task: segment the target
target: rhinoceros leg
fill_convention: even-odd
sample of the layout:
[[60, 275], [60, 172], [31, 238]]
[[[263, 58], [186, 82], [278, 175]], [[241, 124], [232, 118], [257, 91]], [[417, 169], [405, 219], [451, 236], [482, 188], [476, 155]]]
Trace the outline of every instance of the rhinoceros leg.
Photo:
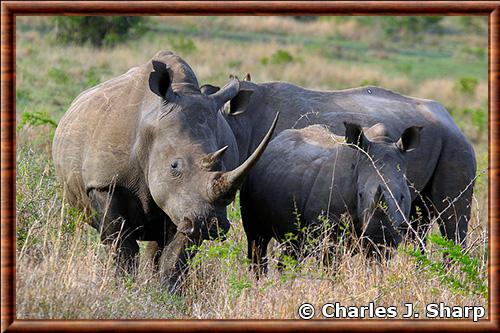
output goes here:
[[160, 233], [158, 236], [156, 241], [148, 241], [145, 251], [144, 256], [144, 260], [146, 260], [148, 267], [152, 267], [153, 273], [158, 273], [159, 271], [160, 259], [164, 249], [172, 240], [177, 231], [175, 225], [167, 218], [163, 223], [167, 224], [166, 231], [165, 233]]
[[410, 227], [403, 226], [404, 231], [402, 233], [409, 241], [417, 241], [421, 253], [425, 253], [426, 238], [432, 225], [432, 220], [435, 215], [435, 208], [429, 196], [429, 191], [425, 189], [420, 192], [412, 203], [410, 215]]
[[167, 288], [173, 293], [179, 293], [183, 280], [187, 272], [188, 262], [197, 252], [193, 249], [193, 245], [198, 245], [202, 242], [199, 240], [197, 241], [190, 238], [181, 232], [177, 232], [163, 250], [160, 258], [159, 267], [160, 277], [162, 285]]
[[160, 246], [158, 242], [156, 241], [148, 241], [145, 250], [144, 255], [144, 259], [147, 263], [148, 268], [152, 268], [155, 274], [158, 270], [159, 266], [159, 261], [163, 250], [163, 246]]
[[259, 212], [259, 208], [254, 206], [251, 192], [247, 189], [249, 184], [245, 183], [240, 192], [240, 203], [241, 215], [244, 229], [247, 239], [247, 257], [251, 263], [250, 269], [254, 272], [258, 279], [261, 275], [267, 273], [267, 247], [271, 238], [264, 230], [262, 223], [264, 219]]
[[95, 189], [89, 192], [89, 196], [94, 213], [94, 223], [98, 228], [101, 237], [101, 241], [105, 244], [112, 244], [116, 245], [116, 255], [115, 259], [117, 268], [117, 275], [121, 275], [124, 273], [135, 274], [137, 270], [139, 247], [133, 236], [134, 228], [130, 227], [130, 222], [127, 215], [127, 201], [122, 194], [117, 191], [111, 195], [108, 190], [99, 190]]
[[440, 161], [431, 181], [431, 188], [430, 196], [436, 211], [436, 215], [442, 235], [453, 241], [464, 246], [470, 217], [473, 191], [473, 186], [476, 169], [475, 160], [472, 153], [465, 155], [463, 150], [447, 152], [440, 157]]
[[447, 172], [439, 172], [434, 177], [432, 187], [431, 197], [435, 207], [441, 233], [445, 237], [465, 246], [467, 231], [470, 218], [475, 171], [465, 170], [459, 165], [449, 168]]
[[247, 234], [248, 252], [247, 256], [250, 261], [251, 259], [251, 268], [255, 274], [258, 279], [262, 274], [266, 274], [268, 269], [267, 249], [269, 242], [271, 238], [267, 237], [257, 236], [255, 239]]

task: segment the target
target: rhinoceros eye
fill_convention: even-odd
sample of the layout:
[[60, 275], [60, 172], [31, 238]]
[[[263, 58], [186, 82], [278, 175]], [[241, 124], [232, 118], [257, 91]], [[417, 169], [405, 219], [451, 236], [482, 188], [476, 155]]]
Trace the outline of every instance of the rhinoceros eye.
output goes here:
[[173, 160], [170, 165], [170, 171], [171, 175], [175, 178], [179, 178], [181, 175], [181, 162], [180, 164], [179, 160]]

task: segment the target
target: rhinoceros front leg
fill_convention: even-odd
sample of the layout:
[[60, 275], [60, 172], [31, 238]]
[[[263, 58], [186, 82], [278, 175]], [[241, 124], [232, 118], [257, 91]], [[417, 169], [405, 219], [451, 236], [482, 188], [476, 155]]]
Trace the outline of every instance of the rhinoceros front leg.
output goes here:
[[148, 241], [145, 250], [142, 261], [146, 261], [146, 263], [148, 268], [152, 268], [154, 274], [158, 272], [159, 262], [161, 255], [163, 251], [163, 246], [159, 246], [161, 245], [156, 241]]
[[161, 282], [163, 286], [168, 288], [170, 292], [178, 293], [188, 269], [188, 261], [194, 256], [196, 252], [193, 248], [193, 245], [199, 245], [202, 241], [196, 241], [181, 232], [176, 232], [173, 238], [163, 250], [160, 258], [159, 269]]
[[111, 193], [107, 190], [99, 190], [95, 189], [89, 192], [89, 196], [94, 213], [94, 224], [100, 233], [102, 243], [116, 246], [115, 260], [116, 264], [116, 274], [119, 276], [125, 273], [133, 275], [137, 272], [139, 247], [133, 235], [134, 229], [128, 220], [127, 211], [127, 199], [123, 194], [118, 191]]

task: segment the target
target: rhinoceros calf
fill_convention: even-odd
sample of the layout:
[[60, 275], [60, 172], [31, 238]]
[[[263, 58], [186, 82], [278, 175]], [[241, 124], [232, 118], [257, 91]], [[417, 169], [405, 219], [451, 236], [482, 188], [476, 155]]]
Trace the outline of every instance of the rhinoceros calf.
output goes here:
[[[399, 133], [400, 137], [396, 142], [392, 141], [386, 127], [379, 123], [364, 131], [359, 125], [346, 123], [345, 138], [335, 135], [322, 125], [315, 125], [300, 129], [285, 130], [273, 139], [248, 178], [246, 184], [246, 191], [253, 194], [245, 199], [245, 204], [242, 208], [242, 218], [248, 241], [248, 256], [256, 267], [260, 264], [261, 269], [266, 270], [266, 250], [271, 237], [281, 241], [287, 240], [288, 245], [297, 248], [300, 243], [303, 227], [307, 227], [320, 223], [319, 217], [323, 216], [332, 222], [334, 233], [342, 215], [347, 213], [351, 218], [353, 229], [366, 245], [369, 252], [379, 251], [386, 246], [397, 246], [401, 239], [398, 229], [404, 221], [408, 221], [411, 205], [411, 197], [405, 175], [407, 163], [407, 152], [414, 150], [420, 142], [420, 127], [410, 127]], [[299, 237], [289, 237], [290, 233]]]
[[[388, 133], [402, 133], [404, 129], [414, 125], [423, 127], [422, 141], [418, 148], [407, 154], [407, 176], [410, 186], [412, 207], [410, 215], [421, 215], [408, 228], [409, 236], [420, 239], [422, 248], [432, 221], [437, 220], [442, 235], [462, 245], [465, 243], [471, 209], [474, 180], [476, 175], [476, 161], [473, 147], [454, 122], [447, 110], [440, 104], [434, 101], [405, 96], [382, 88], [373, 86], [333, 91], [321, 91], [305, 89], [286, 82], [270, 82], [258, 84], [251, 82], [241, 82], [241, 90], [254, 92], [249, 97], [248, 107], [242, 109], [239, 103], [231, 103], [224, 110], [225, 118], [235, 134], [241, 159], [246, 158], [264, 135], [276, 112], [281, 112], [275, 135], [286, 129], [301, 128], [315, 124], [324, 124], [337, 135], [344, 135], [343, 122], [357, 123], [364, 127], [369, 127], [382, 122], [388, 129]], [[241, 194], [241, 207], [245, 210], [246, 198], [253, 196], [243, 183]], [[217, 87], [208, 85], [201, 89], [207, 93], [217, 92]]]
[[99, 230], [103, 243], [116, 243], [118, 249], [116, 258], [118, 271], [133, 272], [137, 266], [138, 240], [156, 241], [160, 249], [159, 257], [161, 278], [164, 284], [175, 290], [188, 258], [194, 253], [186, 249], [220, 233], [224, 234], [230, 228], [226, 215], [226, 206], [233, 198], [244, 177], [263, 151], [272, 133], [273, 126], [264, 141], [247, 160], [239, 166], [237, 149], [234, 134], [223, 117], [217, 110], [239, 94], [239, 81], [235, 79], [218, 92], [210, 96], [201, 94], [195, 74], [186, 62], [171, 52], [160, 52], [150, 61], [84, 92], [77, 97], [58, 125], [53, 144], [53, 159], [59, 180], [63, 183], [65, 195], [72, 205], [97, 212], [91, 224]]

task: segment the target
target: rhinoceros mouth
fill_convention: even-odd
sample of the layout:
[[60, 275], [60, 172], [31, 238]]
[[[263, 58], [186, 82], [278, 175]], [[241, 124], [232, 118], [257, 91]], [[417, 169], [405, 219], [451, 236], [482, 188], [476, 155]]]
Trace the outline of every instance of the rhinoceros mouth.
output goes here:
[[182, 233], [192, 239], [215, 240], [215, 239], [224, 240], [226, 239], [226, 235], [230, 228], [230, 223], [226, 216], [220, 215], [220, 216], [207, 219], [200, 217], [192, 219], [185, 217], [182, 223], [178, 226], [177, 231]]

